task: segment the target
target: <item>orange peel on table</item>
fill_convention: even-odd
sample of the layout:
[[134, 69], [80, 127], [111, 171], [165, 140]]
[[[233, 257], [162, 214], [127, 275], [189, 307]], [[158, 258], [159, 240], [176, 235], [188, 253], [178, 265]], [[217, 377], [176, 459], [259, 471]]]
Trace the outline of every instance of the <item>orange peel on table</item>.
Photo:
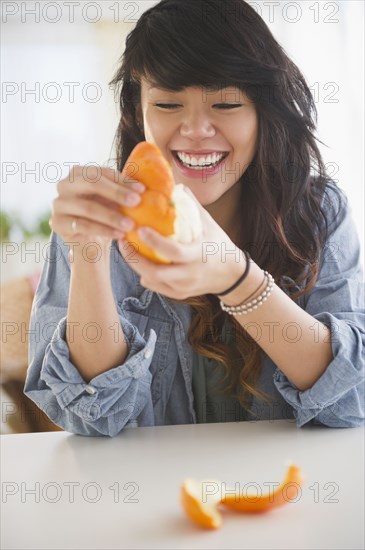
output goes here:
[[302, 487], [303, 480], [300, 468], [294, 465], [289, 466], [282, 484], [273, 492], [262, 495], [249, 495], [243, 496], [239, 494], [232, 494], [231, 491], [228, 495], [214, 494], [207, 494], [203, 502], [203, 483], [213, 483], [210, 480], [196, 481], [189, 478], [185, 479], [181, 487], [180, 496], [180, 500], [187, 516], [195, 523], [201, 527], [212, 529], [216, 529], [222, 526], [222, 517], [217, 506], [221, 505], [237, 512], [254, 514], [266, 512], [296, 499], [298, 492], [298, 488]]
[[122, 206], [120, 210], [122, 214], [134, 220], [136, 226], [133, 230], [126, 232], [125, 240], [132, 243], [136, 248], [138, 253], [157, 263], [170, 264], [170, 260], [157, 252], [140, 239], [137, 231], [139, 226], [149, 226], [161, 234], [178, 242], [189, 244], [202, 232], [201, 220], [199, 210], [193, 199], [184, 189], [184, 185], [180, 183], [176, 184], [173, 177], [171, 166], [158, 147], [154, 144], [145, 141], [137, 144], [129, 155], [122, 172], [125, 177], [140, 181], [146, 186], [146, 190], [141, 194], [141, 201], [136, 207]]
[[[208, 495], [207, 502], [203, 502], [202, 498], [203, 490], [203, 483], [208, 481], [198, 481], [188, 478], [183, 481], [180, 493], [180, 501], [188, 517], [194, 522], [200, 526], [210, 529], [216, 529], [220, 527], [222, 523], [222, 517], [217, 507], [221, 498], [214, 495]], [[217, 483], [217, 481], [213, 481], [213, 483]]]

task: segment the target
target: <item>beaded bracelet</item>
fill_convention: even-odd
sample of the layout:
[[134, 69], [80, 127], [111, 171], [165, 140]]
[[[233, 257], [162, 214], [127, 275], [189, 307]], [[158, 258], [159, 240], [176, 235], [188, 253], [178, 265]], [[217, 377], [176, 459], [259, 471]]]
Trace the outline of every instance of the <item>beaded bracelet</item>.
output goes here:
[[273, 286], [275, 282], [271, 274], [264, 270], [264, 274], [268, 281], [268, 282], [263, 292], [256, 298], [250, 301], [246, 301], [241, 304], [237, 306], [227, 306], [220, 299], [220, 305], [223, 311], [227, 312], [230, 315], [245, 315], [255, 310], [263, 304], [271, 294]]
[[259, 286], [243, 301], [240, 305], [247, 302], [248, 301], [253, 297], [255, 296], [257, 292], [261, 289], [262, 285], [264, 284], [267, 279], [266, 275], [264, 274], [263, 278]]

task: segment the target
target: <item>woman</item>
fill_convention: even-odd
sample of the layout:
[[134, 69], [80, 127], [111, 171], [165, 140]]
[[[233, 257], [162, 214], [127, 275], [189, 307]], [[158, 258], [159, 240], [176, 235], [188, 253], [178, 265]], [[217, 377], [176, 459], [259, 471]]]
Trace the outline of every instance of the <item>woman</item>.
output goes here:
[[[116, 144], [118, 172], [104, 167], [100, 174], [75, 168], [59, 185], [51, 219], [53, 260], [45, 265], [32, 310], [30, 356], [25, 392], [63, 429], [85, 435], [117, 435], [124, 427], [263, 419], [295, 419], [299, 427], [309, 423], [348, 428], [363, 423], [364, 338], [362, 285], [359, 242], [345, 196], [327, 176], [314, 135], [316, 113], [312, 96], [300, 71], [287, 56], [256, 12], [242, 0], [230, 2], [230, 11], [221, 0], [164, 0], [144, 13], [128, 37], [119, 69], [112, 82], [119, 96], [121, 115]], [[133, 179], [125, 180], [120, 174], [133, 147], [143, 140], [156, 143], [171, 164], [175, 180], [184, 184], [199, 206], [203, 224], [203, 236], [189, 246], [176, 243], [153, 232], [145, 236], [146, 242], [173, 261], [172, 265], [159, 266], [136, 254], [123, 239], [131, 220], [120, 218], [119, 205], [138, 203], [143, 186]]]

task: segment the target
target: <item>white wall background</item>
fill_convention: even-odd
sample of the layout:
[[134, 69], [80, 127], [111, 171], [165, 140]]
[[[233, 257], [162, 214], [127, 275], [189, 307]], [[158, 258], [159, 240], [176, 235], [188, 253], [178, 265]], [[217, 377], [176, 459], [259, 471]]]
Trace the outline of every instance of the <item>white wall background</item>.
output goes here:
[[[40, 215], [49, 209], [56, 194], [56, 182], [68, 173], [67, 163], [98, 163], [102, 165], [114, 154], [112, 144], [118, 121], [118, 113], [112, 93], [108, 86], [123, 50], [124, 39], [142, 12], [157, 2], [142, 0], [129, 1], [76, 2], [71, 8], [66, 2], [2, 2], [2, 24], [1, 53], [2, 71], [1, 128], [2, 210], [19, 213], [29, 225]], [[301, 69], [314, 93], [319, 114], [318, 136], [328, 147], [321, 147], [324, 158], [335, 178], [348, 195], [362, 246], [364, 251], [364, 166], [363, 162], [364, 140], [363, 124], [364, 110], [364, 55], [363, 32], [364, 0], [324, 1], [305, 0], [296, 2], [282, 1], [262, 1], [250, 2], [262, 15], [277, 39]], [[71, 82], [76, 83], [73, 101], [70, 90]], [[34, 176], [27, 170], [37, 170]], [[99, 99], [94, 100], [99, 89]], [[38, 88], [36, 94], [29, 93]]]

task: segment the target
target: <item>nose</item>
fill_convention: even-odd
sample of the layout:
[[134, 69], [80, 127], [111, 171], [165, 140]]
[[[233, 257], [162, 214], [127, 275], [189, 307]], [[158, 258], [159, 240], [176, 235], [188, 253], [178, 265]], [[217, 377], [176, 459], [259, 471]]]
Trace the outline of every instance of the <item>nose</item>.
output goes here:
[[209, 118], [206, 114], [194, 112], [195, 113], [187, 114], [181, 124], [180, 131], [181, 136], [188, 138], [194, 141], [199, 141], [206, 138], [212, 138], [215, 134], [215, 129]]

